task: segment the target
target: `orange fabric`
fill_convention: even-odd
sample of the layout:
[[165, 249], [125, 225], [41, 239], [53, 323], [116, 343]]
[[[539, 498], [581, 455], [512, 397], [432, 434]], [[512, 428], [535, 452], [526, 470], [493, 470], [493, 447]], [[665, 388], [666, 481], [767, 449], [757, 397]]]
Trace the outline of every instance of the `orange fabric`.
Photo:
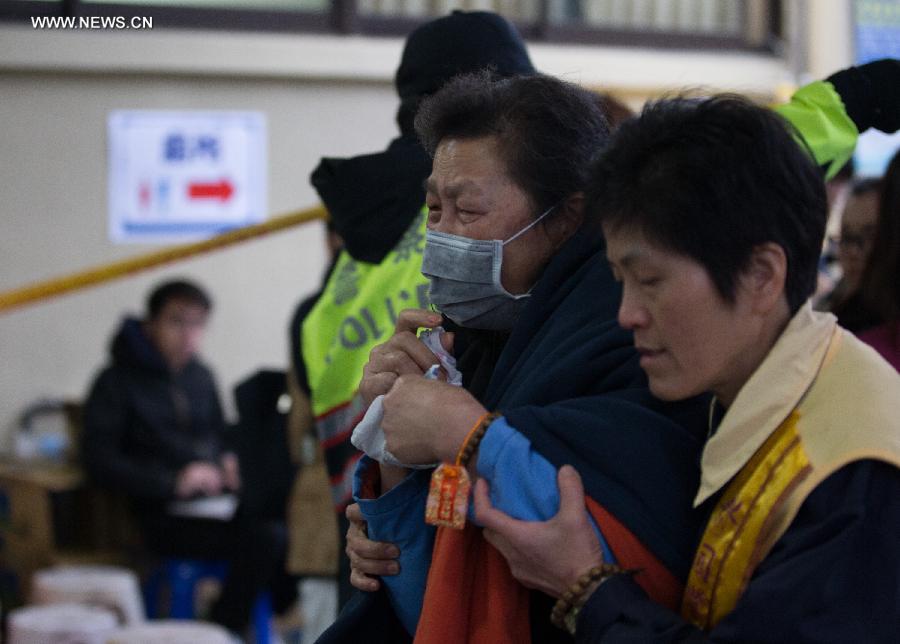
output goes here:
[[502, 555], [483, 539], [481, 529], [469, 522], [462, 531], [445, 528], [438, 528], [422, 611], [414, 640], [416, 644], [444, 644], [448, 642], [466, 642], [472, 644], [530, 644], [529, 605], [529, 591], [514, 580]]
[[615, 556], [619, 565], [625, 568], [640, 570], [634, 577], [635, 582], [642, 587], [649, 597], [658, 603], [677, 611], [680, 606], [684, 588], [682, 583], [637, 538], [629, 529], [590, 497], [586, 497], [586, 504], [594, 519], [601, 528], [603, 535]]
[[[381, 480], [380, 467], [373, 463], [363, 470], [359, 495], [359, 499], [375, 499], [380, 496], [381, 488]], [[362, 454], [358, 455], [361, 459]]]
[[[415, 644], [443, 644], [447, 642], [466, 642], [472, 644], [530, 644], [529, 591], [514, 580], [502, 555], [482, 537], [481, 529], [469, 523], [462, 531], [438, 528], [422, 610], [415, 637]], [[592, 499], [586, 498], [587, 506], [606, 538], [620, 565], [641, 570], [634, 578], [655, 601], [674, 609], [680, 604], [683, 586], [628, 529]]]

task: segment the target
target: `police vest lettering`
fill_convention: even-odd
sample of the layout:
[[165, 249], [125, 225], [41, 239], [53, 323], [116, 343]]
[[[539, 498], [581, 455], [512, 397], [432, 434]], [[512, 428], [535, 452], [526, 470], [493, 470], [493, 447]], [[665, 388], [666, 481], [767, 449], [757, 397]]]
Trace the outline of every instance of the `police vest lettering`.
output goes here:
[[[302, 325], [301, 340], [318, 436], [326, 449], [326, 455], [348, 441], [354, 425], [365, 411], [362, 401], [355, 395], [371, 349], [391, 337], [400, 312], [407, 308], [428, 308], [428, 280], [420, 273], [425, 239], [425, 211], [414, 220], [399, 242], [379, 265], [356, 261], [343, 250], [321, 296]], [[330, 463], [333, 491], [337, 503], [348, 496], [349, 484], [348, 463]]]

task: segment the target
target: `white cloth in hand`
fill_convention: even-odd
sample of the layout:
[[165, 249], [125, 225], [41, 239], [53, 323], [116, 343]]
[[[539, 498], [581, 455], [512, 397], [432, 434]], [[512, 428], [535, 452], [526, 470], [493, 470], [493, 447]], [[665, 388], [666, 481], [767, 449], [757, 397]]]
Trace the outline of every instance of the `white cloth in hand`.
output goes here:
[[[381, 426], [383, 415], [383, 395], [379, 395], [373, 401], [363, 418], [353, 431], [351, 441], [353, 445], [374, 460], [380, 463], [414, 469], [429, 469], [438, 464], [410, 464], [402, 463], [387, 450], [384, 432]], [[439, 327], [434, 329], [423, 331], [418, 338], [438, 357], [439, 362], [427, 370], [423, 377], [436, 380], [439, 369], [443, 369], [447, 376], [447, 382], [456, 386], [462, 386], [462, 374], [457, 370], [455, 358], [442, 347], [440, 339], [445, 332], [443, 328]]]

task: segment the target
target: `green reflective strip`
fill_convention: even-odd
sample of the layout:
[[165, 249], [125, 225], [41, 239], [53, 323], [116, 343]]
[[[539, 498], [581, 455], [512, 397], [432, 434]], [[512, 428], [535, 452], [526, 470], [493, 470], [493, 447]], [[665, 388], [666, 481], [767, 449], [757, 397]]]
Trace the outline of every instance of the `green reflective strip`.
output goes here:
[[318, 417], [352, 400], [370, 352], [375, 345], [386, 341], [393, 333], [397, 316], [402, 309], [427, 307], [428, 280], [420, 272], [425, 239], [425, 209], [416, 219], [395, 247], [379, 265], [355, 261], [348, 253], [342, 252], [321, 297], [303, 323], [301, 333], [304, 359], [312, 395], [313, 414]]
[[791, 102], [773, 107], [776, 111], [793, 124], [812, 153], [817, 165], [827, 166], [826, 179], [833, 177], [852, 156], [859, 134], [855, 125], [847, 114], [841, 98], [832, 85], [826, 81], [816, 81], [801, 88], [792, 95]]

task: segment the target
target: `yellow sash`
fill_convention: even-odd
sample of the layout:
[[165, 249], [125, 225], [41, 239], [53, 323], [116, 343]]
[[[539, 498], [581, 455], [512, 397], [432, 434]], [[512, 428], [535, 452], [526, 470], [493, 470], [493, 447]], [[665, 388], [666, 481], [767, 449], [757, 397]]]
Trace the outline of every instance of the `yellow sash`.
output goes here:
[[769, 437], [728, 486], [713, 511], [699, 547], [689, 576], [682, 605], [682, 615], [702, 629], [710, 630], [735, 607], [756, 567], [772, 546], [769, 538], [772, 519], [778, 508], [812, 470], [796, 428], [799, 416], [795, 410]]

